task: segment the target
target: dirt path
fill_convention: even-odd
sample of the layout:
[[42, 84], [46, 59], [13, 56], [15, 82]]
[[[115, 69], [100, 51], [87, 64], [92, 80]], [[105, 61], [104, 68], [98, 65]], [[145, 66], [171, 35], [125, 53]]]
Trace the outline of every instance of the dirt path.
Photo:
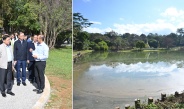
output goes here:
[[45, 109], [72, 109], [72, 80], [66, 79], [61, 78], [56, 76], [47, 75], [48, 78], [51, 85], [51, 95], [49, 100], [45, 107]]

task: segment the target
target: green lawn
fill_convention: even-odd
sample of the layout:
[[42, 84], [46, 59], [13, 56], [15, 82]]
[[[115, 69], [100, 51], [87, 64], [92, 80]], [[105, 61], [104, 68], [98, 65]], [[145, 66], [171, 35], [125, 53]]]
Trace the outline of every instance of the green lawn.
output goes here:
[[47, 75], [54, 75], [68, 79], [71, 79], [72, 77], [72, 49], [61, 48], [59, 49], [51, 49], [49, 53], [49, 57], [47, 61], [46, 72]]

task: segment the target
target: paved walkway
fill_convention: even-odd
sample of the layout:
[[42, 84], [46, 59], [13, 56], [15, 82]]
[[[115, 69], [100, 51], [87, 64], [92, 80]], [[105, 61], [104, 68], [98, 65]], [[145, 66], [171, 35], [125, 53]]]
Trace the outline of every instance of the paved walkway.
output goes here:
[[5, 98], [1, 96], [1, 93], [0, 96], [0, 109], [30, 109], [34, 106], [41, 96], [43, 94], [38, 94], [32, 90], [35, 89], [35, 85], [37, 84], [33, 83], [35, 84], [31, 84], [26, 78], [26, 82], [27, 86], [23, 86], [22, 84], [19, 86], [17, 86], [16, 78], [15, 78], [13, 87], [12, 92], [15, 93], [15, 96], [12, 96], [8, 94], [7, 95]]
[[31, 84], [30, 83], [29, 81], [25, 82], [27, 83], [27, 86], [23, 86], [22, 84], [19, 86], [18, 87], [16, 81], [14, 81], [14, 83], [12, 91], [13, 92], [15, 93], [15, 96], [12, 96], [8, 94], [7, 95], [5, 98], [1, 96], [1, 93], [0, 96], [0, 109], [31, 109], [35, 104], [38, 100], [40, 98], [41, 94], [35, 94], [37, 93], [32, 90], [36, 88]]

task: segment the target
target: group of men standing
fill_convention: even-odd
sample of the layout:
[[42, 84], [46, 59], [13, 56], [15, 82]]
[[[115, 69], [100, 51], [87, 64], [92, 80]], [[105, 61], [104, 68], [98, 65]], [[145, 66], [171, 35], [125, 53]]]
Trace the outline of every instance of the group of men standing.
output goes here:
[[[8, 34], [4, 34], [2, 38], [2, 44], [0, 44], [0, 87], [1, 93], [3, 97], [6, 97], [6, 92], [11, 95], [13, 96], [15, 95], [12, 91], [13, 84], [12, 83], [14, 79], [13, 70], [17, 73], [16, 74], [17, 86], [20, 86], [21, 82], [24, 86], [28, 85], [26, 83], [26, 66], [29, 72], [29, 81], [32, 83], [36, 82], [37, 86], [38, 87], [32, 91], [37, 91], [37, 95], [43, 92], [45, 85], [45, 81], [44, 72], [45, 74], [46, 61], [48, 57], [49, 53], [49, 49], [47, 45], [44, 42], [44, 36], [42, 35], [35, 35], [31, 38], [33, 39], [29, 41], [24, 37], [26, 37], [23, 32], [18, 33], [18, 39], [15, 39], [17, 36], [9, 36]], [[28, 63], [28, 68], [27, 66]]]

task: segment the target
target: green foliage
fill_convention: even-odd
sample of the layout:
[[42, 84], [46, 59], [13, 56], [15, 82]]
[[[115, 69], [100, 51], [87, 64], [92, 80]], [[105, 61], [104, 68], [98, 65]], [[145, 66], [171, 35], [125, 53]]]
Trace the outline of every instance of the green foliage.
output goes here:
[[159, 44], [157, 40], [153, 39], [150, 39], [148, 43], [149, 43], [149, 46], [154, 48], [158, 48], [158, 44]]
[[66, 41], [71, 44], [72, 42], [72, 31], [68, 30], [62, 32], [58, 35], [56, 43], [59, 45], [60, 45], [62, 44]]
[[[140, 35], [127, 33], [121, 34], [119, 34], [113, 30], [109, 32], [105, 32], [105, 34], [99, 33], [88, 33], [89, 37], [85, 37], [86, 36], [84, 35], [80, 35], [84, 28], [90, 27], [92, 23], [89, 22], [88, 19], [84, 18], [81, 14], [82, 13], [74, 13], [73, 16], [73, 42], [74, 50], [81, 50], [85, 48], [86, 48], [96, 50], [102, 50], [106, 49], [115, 50], [120, 50], [129, 49], [127, 50], [133, 49], [136, 47], [141, 49], [144, 48], [148, 48], [152, 47], [153, 48], [168, 48], [180, 46], [184, 46], [184, 30], [183, 28], [179, 28], [176, 32], [180, 34], [179, 35], [175, 33], [171, 33], [167, 35], [160, 35], [156, 33], [149, 33], [148, 35], [142, 34]], [[107, 43], [107, 47], [103, 48], [104, 47], [100, 47], [99, 42], [100, 42], [103, 41]], [[85, 42], [85, 46], [86, 47], [83, 47], [84, 41], [85, 41], [87, 40], [90, 42], [88, 43]], [[89, 45], [89, 48], [86, 46], [87, 45]], [[79, 37], [81, 36], [85, 36], [83, 37]]]
[[83, 43], [83, 50], [89, 50], [89, 49], [90, 45], [89, 47], [90, 43], [89, 40], [85, 40]]
[[92, 41], [91, 40], [89, 47], [90, 45], [90, 48], [94, 50], [96, 45], [96, 43]]
[[94, 48], [97, 52], [98, 51], [100, 50], [100, 46], [97, 44], [96, 43]]
[[[45, 41], [51, 49], [55, 46], [56, 40], [61, 40], [62, 43], [66, 40], [70, 40], [71, 43], [72, 25], [72, 0], [21, 0], [0, 0], [0, 13], [2, 17], [2, 19], [0, 16], [0, 25], [3, 25], [4, 28], [7, 33], [10, 33], [22, 31], [26, 33], [27, 34], [38, 34], [42, 33], [45, 37]], [[56, 37], [61, 36], [58, 38]], [[70, 33], [67, 32], [69, 31]]]
[[[39, 4], [32, 0], [28, 1], [29, 0], [6, 0], [2, 2], [2, 5], [1, 10], [5, 10], [1, 12], [0, 13], [2, 15], [3, 25], [5, 29], [6, 32], [23, 31], [23, 30], [27, 32], [38, 32], [40, 28], [38, 20], [38, 16], [33, 9], [32, 6], [39, 6], [37, 5]], [[10, 28], [12, 29], [9, 29]], [[9, 31], [10, 30], [12, 31]]]
[[175, 106], [176, 109], [180, 109], [184, 108], [184, 104], [176, 103]]
[[88, 20], [89, 19], [84, 18], [81, 14], [82, 13], [73, 13], [73, 27], [74, 35], [75, 35], [79, 32], [81, 32], [83, 28], [86, 28], [93, 24], [94, 23], [90, 23]]
[[177, 33], [178, 33], [182, 36], [184, 33], [184, 28], [179, 28], [177, 29]]
[[163, 46], [168, 49], [171, 47], [173, 47], [174, 40], [171, 38], [167, 36], [163, 38]]
[[117, 50], [119, 50], [119, 49], [124, 43], [121, 37], [116, 37], [114, 41], [114, 45], [115, 45]]
[[108, 49], [107, 43], [104, 41], [100, 41], [100, 43], [99, 41], [97, 45], [96, 43], [95, 50], [107, 51]]
[[79, 32], [75, 38], [75, 43], [74, 44], [76, 49], [81, 50], [83, 50], [88, 49], [88, 48], [90, 44], [89, 40], [88, 42], [89, 34], [90, 33], [84, 32]]
[[36, 11], [32, 9], [36, 6], [38, 6], [38, 4], [30, 2], [29, 4], [29, 2], [17, 1], [15, 10], [11, 10], [16, 12], [13, 12], [16, 14], [12, 16], [17, 16], [17, 19], [11, 19], [9, 23], [11, 26], [19, 28], [20, 26], [21, 31], [25, 31], [24, 29], [32, 30], [33, 31], [39, 31], [40, 29], [40, 25], [38, 21], [38, 15], [33, 11]]
[[78, 32], [77, 38], [82, 42], [83, 42], [87, 39], [89, 38], [89, 33], [85, 32], [80, 32], [79, 34]]
[[140, 50], [143, 48], [145, 48], [145, 43], [142, 41], [137, 41], [136, 43], [136, 47], [139, 48], [140, 48]]
[[173, 94], [171, 95], [167, 98], [169, 102], [172, 102], [174, 99], [175, 98]]
[[144, 109], [160, 109], [158, 106], [153, 103], [148, 105], [146, 104], [141, 104], [141, 107]]
[[89, 27], [92, 23], [89, 22], [88, 19], [84, 18], [80, 13], [73, 13], [73, 41], [74, 49], [80, 50], [85, 49], [87, 48], [88, 50], [88, 46], [85, 46], [90, 44], [91, 43], [87, 43], [85, 42], [86, 45], [83, 47], [84, 41], [90, 40], [89, 39], [89, 34], [87, 32], [83, 32], [82, 29], [85, 28]]
[[0, 21], [0, 27], [4, 26], [3, 25], [3, 21], [1, 19]]
[[72, 31], [72, 0], [45, 0], [47, 1], [42, 1], [40, 4], [40, 10], [38, 11], [40, 24], [41, 26], [41, 31], [46, 37], [46, 38], [45, 42], [48, 43], [49, 47], [54, 47], [55, 43], [56, 40], [59, 34], [64, 31]]

